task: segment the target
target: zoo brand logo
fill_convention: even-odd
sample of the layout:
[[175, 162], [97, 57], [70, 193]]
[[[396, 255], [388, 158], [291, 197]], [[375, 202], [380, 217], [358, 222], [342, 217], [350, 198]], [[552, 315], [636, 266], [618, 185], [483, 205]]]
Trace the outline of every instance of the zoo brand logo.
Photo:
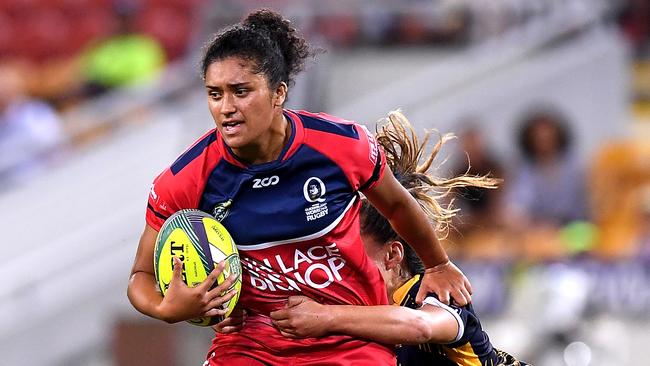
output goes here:
[[260, 179], [253, 179], [254, 183], [252, 188], [261, 188], [270, 186], [275, 185], [279, 183], [279, 177], [276, 175], [273, 176]]
[[319, 202], [323, 202], [326, 200], [323, 197], [326, 192], [325, 184], [320, 178], [316, 177], [310, 177], [305, 183], [303, 187], [303, 193], [306, 200], [311, 203]]

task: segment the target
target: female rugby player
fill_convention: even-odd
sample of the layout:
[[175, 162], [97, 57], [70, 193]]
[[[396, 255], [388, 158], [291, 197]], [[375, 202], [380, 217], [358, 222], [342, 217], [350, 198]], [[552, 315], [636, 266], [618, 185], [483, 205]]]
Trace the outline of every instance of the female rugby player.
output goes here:
[[217, 335], [208, 356], [209, 365], [260, 365], [293, 364], [382, 365], [395, 364], [392, 349], [379, 343], [345, 335], [329, 335], [317, 341], [284, 338], [273, 326], [268, 314], [282, 308], [291, 295], [304, 295], [325, 304], [378, 305], [389, 303], [378, 271], [364, 250], [359, 231], [360, 192], [412, 246], [425, 265], [417, 301], [422, 301], [429, 292], [436, 293], [442, 302], [448, 302], [450, 297], [463, 304], [470, 302], [471, 286], [462, 272], [450, 262], [425, 214], [414, 199], [385, 167], [385, 156], [370, 133], [360, 125], [324, 114], [283, 109], [293, 78], [313, 52], [287, 20], [267, 9], [250, 13], [245, 20], [222, 31], [207, 45], [202, 63], [207, 102], [216, 127], [204, 135], [154, 180], [148, 202], [145, 228], [140, 240], [128, 288], [129, 299], [135, 308], [145, 314], [171, 323], [203, 316], [213, 316], [223, 313], [217, 308], [233, 294], [221, 294], [228, 284], [209, 290], [221, 267], [217, 267], [204, 284], [192, 288], [182, 285], [176, 276], [164, 298], [156, 291], [153, 263], [153, 250], [157, 232], [168, 217], [178, 210], [192, 208], [213, 214], [230, 232], [238, 246], [243, 268], [243, 286], [238, 305], [249, 313], [245, 326], [239, 332]]

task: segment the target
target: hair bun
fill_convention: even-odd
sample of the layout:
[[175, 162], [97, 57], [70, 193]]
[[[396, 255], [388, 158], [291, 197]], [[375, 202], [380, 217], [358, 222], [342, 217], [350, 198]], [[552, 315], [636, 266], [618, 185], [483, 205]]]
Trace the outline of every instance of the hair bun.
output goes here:
[[264, 34], [268, 35], [270, 40], [276, 43], [285, 61], [288, 75], [293, 75], [299, 72], [304, 68], [304, 59], [312, 54], [309, 46], [305, 40], [297, 34], [296, 29], [291, 26], [291, 22], [275, 11], [268, 9], [260, 9], [250, 13], [242, 23], [244, 26]]
[[259, 9], [249, 14], [243, 21], [243, 25], [258, 30], [267, 32], [272, 36], [287, 34], [295, 30], [290, 27], [290, 21], [283, 18], [280, 14], [268, 9]]

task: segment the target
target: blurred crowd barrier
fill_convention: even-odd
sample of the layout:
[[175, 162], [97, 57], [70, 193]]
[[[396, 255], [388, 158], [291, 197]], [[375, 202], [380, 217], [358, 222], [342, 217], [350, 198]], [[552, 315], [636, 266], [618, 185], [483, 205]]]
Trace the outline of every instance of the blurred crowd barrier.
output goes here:
[[199, 1], [146, 0], [7, 0], [0, 3], [0, 62], [10, 63], [23, 72], [26, 79], [26, 87], [30, 95], [43, 98], [50, 101], [60, 108], [67, 107], [83, 97], [96, 95], [103, 89], [135, 82], [152, 74], [165, 64], [185, 55], [193, 32], [192, 22], [197, 16]]
[[606, 261], [585, 257], [580, 257], [569, 260], [552, 261], [524, 264], [516, 262], [493, 261], [460, 261], [459, 264], [472, 281], [476, 291], [473, 302], [481, 315], [490, 318], [502, 316], [512, 307], [513, 293], [516, 287], [528, 282], [535, 282], [538, 291], [537, 298], [530, 302], [540, 301], [544, 304], [531, 309], [531, 317], [547, 317], [539, 311], [552, 311], [553, 303], [565, 304], [568, 310], [566, 316], [577, 322], [583, 318], [600, 314], [615, 315], [629, 320], [646, 319], [650, 308], [650, 269], [648, 261], [632, 259], [617, 261]]

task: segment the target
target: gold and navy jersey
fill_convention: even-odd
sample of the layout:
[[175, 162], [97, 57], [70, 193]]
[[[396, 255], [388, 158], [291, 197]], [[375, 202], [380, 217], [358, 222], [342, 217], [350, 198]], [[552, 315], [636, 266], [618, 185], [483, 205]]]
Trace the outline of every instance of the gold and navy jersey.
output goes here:
[[[397, 345], [396, 350], [398, 366], [436, 365], [445, 366], [486, 366], [509, 365], [526, 365], [523, 363], [519, 363], [506, 353], [495, 349], [491, 343], [487, 334], [483, 331], [479, 319], [476, 315], [471, 304], [463, 307], [443, 304], [432, 294], [425, 299], [424, 303], [445, 309], [455, 318], [459, 325], [459, 331], [456, 337], [451, 343], [443, 344]], [[415, 301], [421, 282], [421, 275], [416, 275], [395, 292], [393, 296], [395, 303], [413, 309], [419, 308]]]

